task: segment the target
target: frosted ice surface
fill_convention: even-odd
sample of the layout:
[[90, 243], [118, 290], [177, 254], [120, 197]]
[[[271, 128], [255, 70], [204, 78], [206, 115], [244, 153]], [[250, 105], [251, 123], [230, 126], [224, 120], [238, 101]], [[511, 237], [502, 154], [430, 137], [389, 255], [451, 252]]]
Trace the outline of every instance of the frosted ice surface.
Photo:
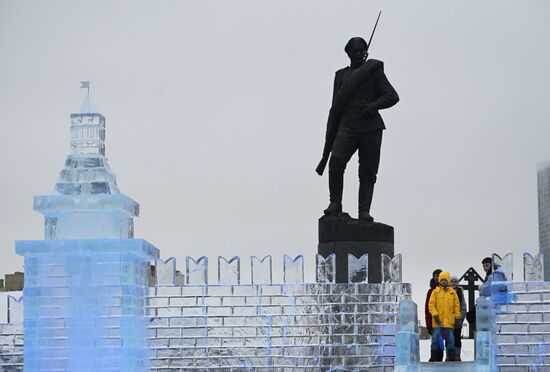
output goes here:
[[23, 296], [16, 298], [8, 294], [8, 307], [7, 305], [8, 311], [8, 323], [23, 323]]
[[272, 284], [272, 257], [269, 255], [261, 259], [261, 260], [255, 256], [251, 256], [251, 278], [252, 284]]
[[348, 254], [348, 283], [364, 283], [368, 282], [368, 253], [362, 255], [362, 256], [358, 258], [351, 254]]
[[[400, 331], [396, 333], [396, 352], [395, 365], [398, 366], [417, 365], [420, 360], [419, 340], [419, 336], [416, 332], [404, 331]], [[395, 369], [398, 371], [401, 369]]]
[[411, 300], [404, 299], [399, 302], [398, 319], [398, 325], [399, 331], [417, 332], [418, 328], [417, 305]]
[[401, 283], [402, 281], [402, 257], [400, 253], [391, 258], [387, 255], [381, 253], [382, 277], [382, 282], [386, 282]]
[[227, 285], [240, 284], [240, 257], [236, 256], [232, 257], [228, 262], [224, 257], [220, 256], [218, 258], [218, 284], [225, 284]]
[[497, 271], [503, 274], [503, 277], [498, 275], [493, 275], [493, 281], [513, 281], [513, 253], [509, 253], [503, 257], [495, 253], [492, 255], [493, 265], [493, 272]]
[[186, 256], [186, 283], [189, 284], [203, 285], [208, 284], [208, 258], [205, 256], [200, 257], [196, 262], [193, 258]]
[[335, 270], [336, 258], [334, 253], [330, 255], [325, 259], [321, 254], [316, 254], [316, 282], [321, 283], [335, 283], [335, 276], [336, 268]]
[[524, 276], [524, 281], [544, 281], [544, 253], [540, 252], [534, 257], [527, 252], [523, 254]]
[[491, 356], [491, 331], [476, 331], [476, 337], [475, 341], [476, 345], [475, 349], [476, 351], [476, 360], [477, 364], [481, 366], [490, 364]]
[[175, 285], [176, 267], [176, 258], [172, 257], [165, 261], [161, 260], [156, 260], [155, 264], [156, 284], [161, 286], [168, 285]]
[[293, 259], [286, 255], [284, 255], [283, 272], [283, 279], [284, 283], [304, 283], [304, 258], [301, 254]]
[[476, 331], [491, 331], [491, 317], [492, 313], [491, 306], [491, 302], [490, 298], [486, 297], [479, 297], [476, 302]]

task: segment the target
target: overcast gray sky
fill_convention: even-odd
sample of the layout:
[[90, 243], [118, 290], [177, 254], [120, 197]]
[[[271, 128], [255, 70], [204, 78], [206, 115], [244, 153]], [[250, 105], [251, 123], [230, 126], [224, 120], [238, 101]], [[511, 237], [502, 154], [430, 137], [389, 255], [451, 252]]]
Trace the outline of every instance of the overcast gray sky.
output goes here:
[[[274, 279], [281, 280], [282, 254], [306, 256], [307, 277], [311, 280], [317, 241], [317, 221], [328, 202], [327, 177], [316, 176], [314, 169], [321, 156], [334, 72], [349, 63], [342, 49], [351, 36], [369, 37], [378, 9], [384, 11], [369, 56], [385, 61], [386, 74], [402, 98], [398, 105], [382, 113], [388, 129], [384, 134], [380, 170], [372, 211], [376, 219], [395, 226], [395, 252], [403, 254], [404, 280], [413, 283], [414, 299], [422, 306], [429, 276], [436, 266], [460, 275], [471, 265], [480, 270], [480, 259], [492, 253], [515, 253], [516, 278], [522, 278], [522, 251], [538, 252], [536, 163], [550, 159], [549, 88], [550, 3], [546, 1], [281, 1], [0, 1], [0, 127], [3, 139], [1, 149], [0, 274], [21, 270], [23, 260], [14, 253], [15, 239], [43, 239], [43, 217], [32, 210], [32, 196], [51, 193], [68, 151], [70, 112], [77, 112], [84, 97], [78, 81], [90, 79], [94, 101], [107, 120], [107, 155], [121, 191], [141, 203], [141, 216], [135, 220], [136, 234], [160, 248], [162, 258], [177, 257], [179, 269], [184, 270], [184, 256], [210, 256], [212, 274], [217, 256], [240, 255], [247, 270], [249, 255], [274, 255]], [[357, 199], [357, 162], [354, 156], [347, 171], [343, 208], [355, 216]]]

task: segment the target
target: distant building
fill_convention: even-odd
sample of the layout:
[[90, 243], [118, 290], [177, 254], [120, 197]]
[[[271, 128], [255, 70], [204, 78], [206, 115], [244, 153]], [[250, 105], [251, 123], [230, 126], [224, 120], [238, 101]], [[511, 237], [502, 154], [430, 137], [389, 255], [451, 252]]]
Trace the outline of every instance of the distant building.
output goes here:
[[5, 274], [5, 279], [3, 280], [0, 279], [0, 292], [4, 292], [21, 291], [23, 290], [24, 276], [23, 272], [15, 272], [12, 274]]
[[550, 161], [537, 164], [538, 201], [539, 233], [539, 251], [544, 253], [545, 257], [544, 269], [545, 273], [545, 280], [550, 281]]

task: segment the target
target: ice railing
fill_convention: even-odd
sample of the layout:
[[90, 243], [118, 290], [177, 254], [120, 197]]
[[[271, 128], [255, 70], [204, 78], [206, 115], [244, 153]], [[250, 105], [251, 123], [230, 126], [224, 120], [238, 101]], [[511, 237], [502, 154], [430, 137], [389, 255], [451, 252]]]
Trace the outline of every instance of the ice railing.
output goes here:
[[[185, 270], [181, 273], [176, 270], [176, 258], [172, 257], [166, 260], [155, 260], [151, 284], [160, 286], [171, 285], [233, 285], [248, 284], [241, 282], [241, 258], [237, 256], [230, 258], [219, 256], [217, 260], [217, 283], [209, 283], [209, 266], [208, 257], [204, 256], [197, 259], [185, 256]], [[261, 258], [252, 255], [249, 260], [250, 284], [254, 285], [265, 284], [273, 284], [273, 262], [271, 254]], [[293, 258], [284, 254], [283, 263], [282, 280], [284, 284], [305, 283], [304, 268], [304, 258], [302, 254]], [[336, 283], [336, 255], [332, 254], [327, 257], [317, 254], [315, 258], [315, 283]], [[383, 283], [402, 283], [402, 257], [399, 253], [392, 258], [382, 253], [381, 268]], [[348, 254], [348, 283], [368, 283], [368, 253], [358, 257]]]

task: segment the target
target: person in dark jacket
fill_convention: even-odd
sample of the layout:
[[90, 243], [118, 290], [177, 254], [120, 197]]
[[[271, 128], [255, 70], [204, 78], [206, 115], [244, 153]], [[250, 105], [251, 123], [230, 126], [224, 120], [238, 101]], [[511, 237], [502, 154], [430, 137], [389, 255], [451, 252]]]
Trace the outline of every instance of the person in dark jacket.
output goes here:
[[[327, 137], [323, 157], [328, 156], [328, 151], [332, 152], [329, 163], [329, 180], [330, 204], [324, 212], [327, 215], [336, 215], [342, 212], [342, 200], [344, 173], [347, 164], [354, 153], [358, 150], [359, 164], [359, 220], [373, 221], [370, 211], [374, 187], [378, 171], [382, 138], [382, 132], [385, 126], [379, 111], [394, 106], [399, 100], [399, 96], [386, 77], [383, 62], [375, 59], [367, 59], [368, 53], [368, 46], [366, 41], [359, 37], [354, 37], [348, 41], [344, 49], [350, 60], [350, 66], [344, 68], [337, 71], [335, 76], [332, 106], [327, 125]], [[336, 134], [331, 147], [327, 147], [332, 137]]]
[[[455, 291], [459, 299], [460, 305], [460, 319], [456, 321], [454, 330], [455, 350], [455, 354], [454, 356], [456, 361], [461, 361], [461, 349], [462, 345], [461, 340], [462, 329], [463, 323], [467, 313], [467, 307], [465, 299], [464, 294], [463, 288], [458, 285], [459, 281], [457, 276], [451, 276], [450, 285]], [[449, 360], [449, 355], [447, 354], [447, 360]]]
[[491, 285], [493, 280], [493, 264], [492, 259], [491, 257], [487, 257], [482, 260], [483, 271], [484, 270], [486, 274], [484, 281], [484, 282], [479, 288], [479, 292], [480, 296], [485, 297], [490, 296]]
[[432, 291], [437, 287], [438, 283], [438, 278], [439, 274], [443, 271], [441, 269], [437, 269], [432, 272], [432, 277], [430, 280], [430, 288], [427, 293], [425, 303], [425, 317], [426, 327], [429, 334], [432, 335], [433, 328], [432, 323], [432, 317], [429, 311], [429, 301]]

